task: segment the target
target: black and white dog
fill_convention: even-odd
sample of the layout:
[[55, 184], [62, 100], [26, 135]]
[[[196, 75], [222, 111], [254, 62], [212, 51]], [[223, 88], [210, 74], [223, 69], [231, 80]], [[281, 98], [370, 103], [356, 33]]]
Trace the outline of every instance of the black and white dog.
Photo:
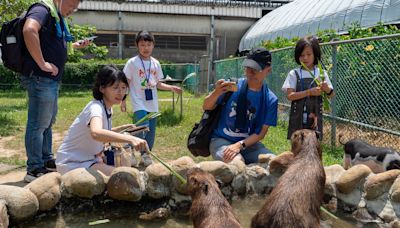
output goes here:
[[346, 170], [351, 166], [359, 164], [363, 164], [369, 166], [374, 173], [378, 173], [393, 169], [400, 169], [400, 155], [395, 151], [389, 148], [385, 148], [373, 146], [359, 139], [353, 139], [345, 143], [341, 142], [342, 135], [339, 135], [339, 141], [344, 147], [344, 162], [343, 166]]

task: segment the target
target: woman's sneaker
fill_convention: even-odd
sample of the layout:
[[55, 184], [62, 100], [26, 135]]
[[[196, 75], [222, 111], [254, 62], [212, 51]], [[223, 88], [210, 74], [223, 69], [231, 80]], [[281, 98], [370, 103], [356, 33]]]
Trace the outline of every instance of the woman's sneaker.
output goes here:
[[36, 179], [37, 178], [46, 174], [50, 172], [50, 171], [43, 167], [42, 168], [38, 168], [31, 171], [28, 171], [25, 177], [24, 176], [24, 181], [29, 183]]
[[145, 167], [146, 167], [152, 164], [153, 162], [149, 154], [145, 152], [141, 154], [141, 160], [140, 164], [144, 166]]

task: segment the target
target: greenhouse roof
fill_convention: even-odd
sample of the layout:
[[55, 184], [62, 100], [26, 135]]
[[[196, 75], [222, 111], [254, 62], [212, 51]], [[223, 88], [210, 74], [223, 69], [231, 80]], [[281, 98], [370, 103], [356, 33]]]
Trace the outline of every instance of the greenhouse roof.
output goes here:
[[363, 27], [370, 27], [374, 26], [381, 21], [387, 24], [396, 24], [400, 23], [400, 0], [296, 0], [292, 2], [276, 9], [266, 15], [256, 22], [246, 33], [242, 38], [239, 47], [239, 51], [246, 50], [258, 45], [264, 40], [273, 40], [278, 37], [283, 37], [287, 38], [300, 37], [310, 34], [314, 34], [319, 30], [333, 29], [339, 32], [345, 32], [349, 26], [354, 22], [358, 22]]

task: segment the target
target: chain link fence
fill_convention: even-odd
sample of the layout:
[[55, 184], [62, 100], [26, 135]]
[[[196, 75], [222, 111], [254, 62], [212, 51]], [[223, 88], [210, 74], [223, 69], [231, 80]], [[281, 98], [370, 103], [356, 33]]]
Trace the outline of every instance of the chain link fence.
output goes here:
[[[336, 96], [331, 101], [331, 112], [324, 112], [324, 144], [330, 144], [333, 149], [339, 146], [339, 135], [343, 135], [342, 143], [354, 138], [361, 138], [373, 145], [392, 148], [400, 152], [400, 34], [377, 37], [333, 42], [321, 44], [323, 66], [327, 70], [336, 92]], [[267, 78], [267, 82], [271, 90], [278, 96], [280, 105], [279, 110], [280, 123], [287, 127], [290, 108], [290, 101], [287, 100], [286, 95], [281, 89], [283, 83], [289, 71], [294, 68], [299, 67], [294, 60], [294, 47], [277, 50], [272, 52], [272, 63], [273, 71]], [[235, 77], [242, 77], [243, 73], [241, 65], [243, 59], [234, 59], [223, 61], [215, 61], [216, 79]]]

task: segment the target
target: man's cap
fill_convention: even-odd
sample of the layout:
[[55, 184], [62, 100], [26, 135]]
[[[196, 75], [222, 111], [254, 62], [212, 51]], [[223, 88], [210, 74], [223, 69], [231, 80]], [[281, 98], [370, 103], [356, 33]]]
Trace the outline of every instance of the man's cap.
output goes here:
[[243, 62], [242, 66], [247, 67], [249, 67], [258, 71], [259, 71], [263, 70], [266, 66], [270, 66], [271, 64], [271, 53], [266, 49], [261, 47], [257, 47], [257, 48], [250, 49], [252, 50], [247, 54], [247, 56]]

